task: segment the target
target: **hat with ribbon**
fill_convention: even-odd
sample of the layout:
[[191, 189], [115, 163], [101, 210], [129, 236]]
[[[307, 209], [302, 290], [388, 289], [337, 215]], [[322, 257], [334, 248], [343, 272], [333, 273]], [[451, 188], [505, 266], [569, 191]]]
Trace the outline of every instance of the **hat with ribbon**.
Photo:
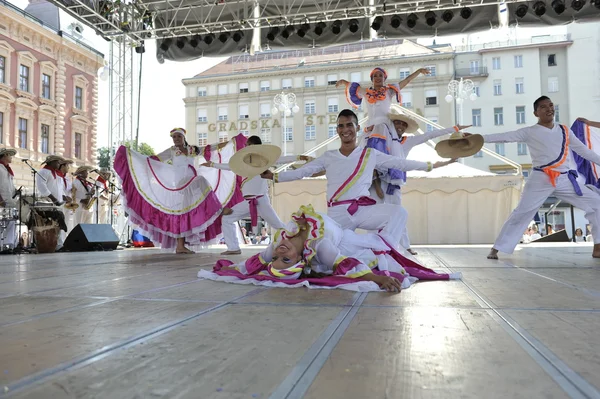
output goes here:
[[181, 135], [186, 136], [186, 130], [183, 128], [175, 128], [170, 131], [170, 135], [172, 138], [174, 134], [183, 134]]
[[251, 145], [243, 148], [236, 152], [229, 160], [229, 167], [234, 174], [247, 178], [251, 178], [261, 174], [276, 163], [281, 154], [281, 148], [273, 145], [263, 144], [259, 145]]
[[439, 156], [443, 158], [455, 158], [468, 157], [473, 155], [480, 151], [484, 143], [484, 139], [482, 135], [474, 134], [467, 136], [463, 136], [461, 132], [456, 132], [451, 135], [449, 139], [438, 142], [435, 149]]
[[89, 172], [95, 169], [93, 166], [88, 166], [84, 165], [79, 167], [78, 167], [75, 172], [73, 172], [74, 175], [78, 175], [84, 172]]
[[64, 161], [64, 158], [60, 157], [62, 156], [54, 155], [48, 155], [42, 164], [48, 164], [52, 162], [59, 161], [59, 162]]
[[392, 105], [388, 114], [388, 118], [393, 122], [395, 120], [399, 120], [404, 122], [409, 126], [405, 129], [405, 133], [413, 133], [417, 131], [419, 127], [417, 122], [412, 118], [404, 113], [396, 106]]

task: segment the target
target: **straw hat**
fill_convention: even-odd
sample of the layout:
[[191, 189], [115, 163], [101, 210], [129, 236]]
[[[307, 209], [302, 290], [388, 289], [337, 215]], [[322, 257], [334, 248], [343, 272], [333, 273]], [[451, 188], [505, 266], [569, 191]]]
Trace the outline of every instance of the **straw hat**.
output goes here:
[[419, 127], [417, 122], [406, 114], [402, 113], [402, 111], [396, 107], [392, 106], [388, 115], [389, 119], [393, 122], [395, 120], [399, 120], [405, 122], [409, 126], [405, 129], [405, 133], [413, 133], [417, 131]]
[[87, 166], [83, 165], [83, 166], [78, 167], [74, 173], [73, 171], [73, 175], [78, 175], [82, 173], [83, 172], [89, 172], [95, 169], [95, 168], [91, 166]]
[[264, 145], [252, 145], [244, 147], [235, 153], [229, 160], [229, 168], [237, 175], [248, 178], [251, 178], [259, 175], [275, 164], [281, 154], [281, 150], [278, 146], [262, 144]]
[[456, 132], [451, 135], [449, 139], [441, 141], [436, 145], [435, 149], [439, 156], [443, 158], [453, 158], [468, 157], [475, 154], [483, 147], [484, 139], [482, 135], [476, 134], [465, 137], [459, 132]]
[[1, 148], [0, 151], [0, 157], [5, 155], [9, 155], [12, 156], [16, 155], [17, 151], [13, 149], [7, 148]]
[[69, 165], [74, 163], [74, 161], [73, 160], [63, 159], [60, 162], [59, 160], [59, 165], [69, 164]]
[[55, 161], [64, 161], [64, 158], [61, 157], [57, 155], [48, 155], [45, 160], [42, 164], [48, 164]]

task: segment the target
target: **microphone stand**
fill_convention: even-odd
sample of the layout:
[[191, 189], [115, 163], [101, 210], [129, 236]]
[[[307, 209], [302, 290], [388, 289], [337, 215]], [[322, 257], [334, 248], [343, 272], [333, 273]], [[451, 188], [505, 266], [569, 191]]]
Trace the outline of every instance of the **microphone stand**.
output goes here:
[[[110, 211], [110, 221], [111, 227], [113, 224], [113, 220], [114, 194], [115, 190], [120, 190], [119, 187], [118, 187], [109, 180], [107, 180], [109, 186], [110, 204], [109, 213]], [[112, 189], [111, 191], [110, 189], [111, 187]]]
[[[33, 212], [33, 208], [35, 207], [36, 201], [36, 173], [44, 182], [48, 181], [42, 176], [39, 173], [29, 162], [29, 160], [25, 159], [23, 161], [31, 170], [31, 171], [33, 178], [33, 200], [31, 206], [31, 212]], [[31, 248], [35, 248], [35, 234], [31, 234]], [[30, 219], [31, 217], [32, 216], [30, 212]]]

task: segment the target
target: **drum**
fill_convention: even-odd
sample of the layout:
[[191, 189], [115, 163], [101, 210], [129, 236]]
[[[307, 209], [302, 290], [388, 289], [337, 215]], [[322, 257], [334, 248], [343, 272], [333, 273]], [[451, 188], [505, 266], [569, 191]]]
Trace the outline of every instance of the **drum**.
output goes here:
[[54, 226], [66, 232], [67, 230], [64, 213], [60, 207], [52, 205], [47, 205], [39, 206], [37, 205], [31, 208], [31, 215], [29, 223], [35, 227], [48, 226]]
[[57, 226], [47, 225], [49, 226], [34, 226], [32, 230], [35, 238], [36, 246], [38, 253], [52, 253], [56, 251], [57, 243], [58, 243], [59, 227]]
[[34, 197], [31, 195], [24, 195], [20, 197], [20, 211], [19, 218], [21, 222], [26, 224], [29, 226], [31, 225], [30, 221], [31, 215], [31, 207], [34, 206], [52, 207], [53, 205], [52, 201], [46, 197], [38, 197], [34, 205]]

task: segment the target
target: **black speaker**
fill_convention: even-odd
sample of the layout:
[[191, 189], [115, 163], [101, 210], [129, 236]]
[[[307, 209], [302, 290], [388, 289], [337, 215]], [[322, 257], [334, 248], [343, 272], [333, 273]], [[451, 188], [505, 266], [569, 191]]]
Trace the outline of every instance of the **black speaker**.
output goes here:
[[78, 251], [115, 250], [119, 243], [119, 239], [110, 224], [78, 224], [69, 234], [66, 239], [63, 247], [64, 251], [69, 251], [73, 252]]

